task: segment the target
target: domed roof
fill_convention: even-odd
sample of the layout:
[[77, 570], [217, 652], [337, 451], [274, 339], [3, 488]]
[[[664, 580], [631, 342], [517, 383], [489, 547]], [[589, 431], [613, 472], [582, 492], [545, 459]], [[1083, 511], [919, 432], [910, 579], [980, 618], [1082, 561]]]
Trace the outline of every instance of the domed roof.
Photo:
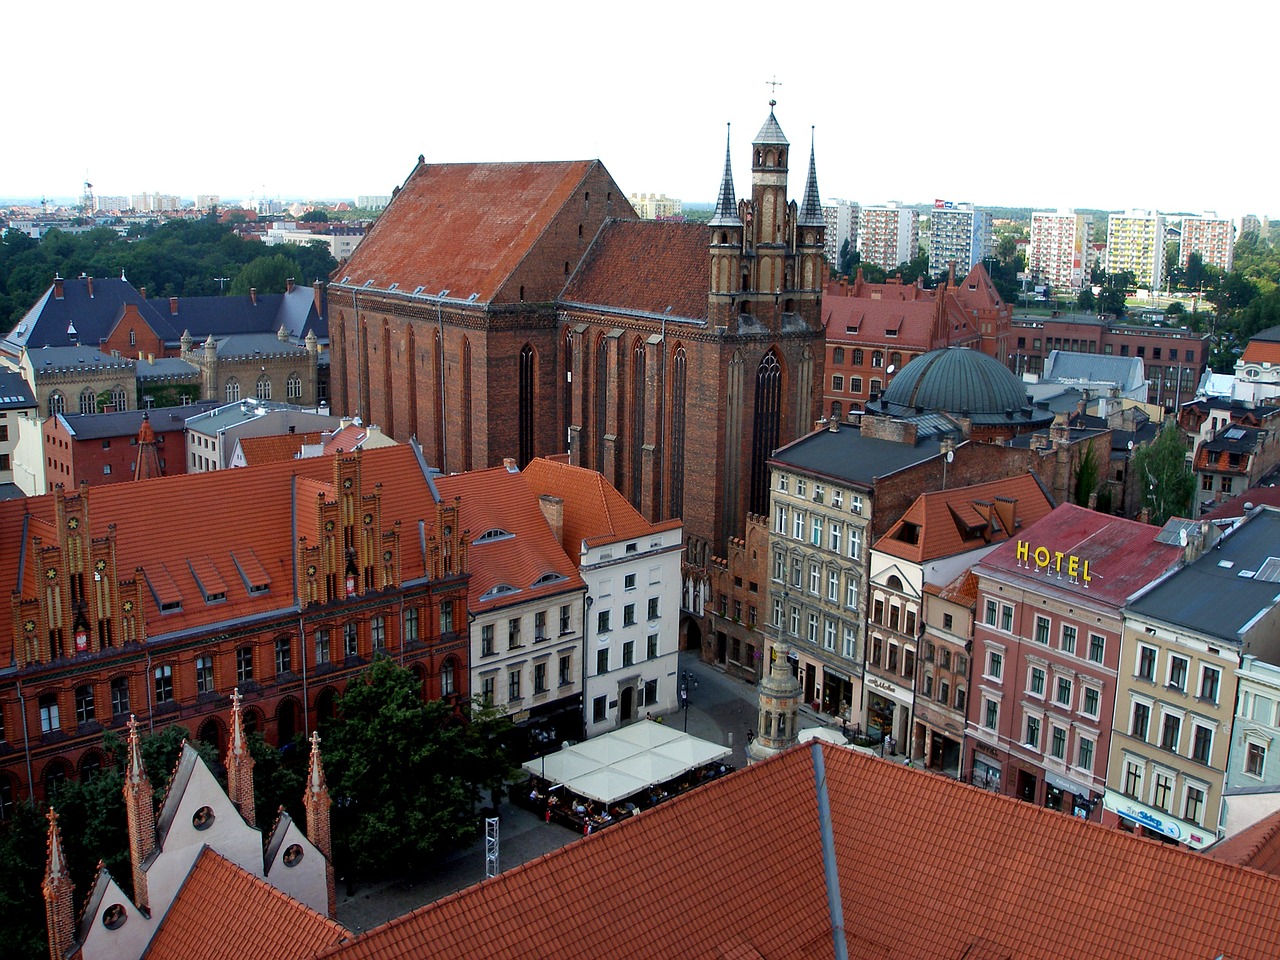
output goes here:
[[1021, 411], [1028, 405], [1024, 388], [1019, 379], [996, 359], [974, 349], [951, 347], [929, 352], [913, 359], [894, 375], [881, 399], [887, 406], [972, 416], [997, 414], [1004, 415], [1012, 411]]

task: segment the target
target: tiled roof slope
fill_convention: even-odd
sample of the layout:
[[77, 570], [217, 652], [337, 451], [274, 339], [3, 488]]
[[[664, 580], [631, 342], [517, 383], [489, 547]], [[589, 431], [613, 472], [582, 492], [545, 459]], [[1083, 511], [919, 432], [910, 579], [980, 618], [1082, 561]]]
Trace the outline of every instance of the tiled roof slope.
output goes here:
[[[88, 487], [87, 493], [93, 536], [104, 536], [110, 524], [116, 524], [116, 568], [122, 578], [139, 568], [149, 633], [153, 638], [188, 629], [205, 628], [229, 618], [242, 620], [294, 606], [292, 510], [296, 477], [299, 533], [306, 534], [305, 522], [313, 515], [308, 503], [318, 489], [333, 498], [334, 459], [312, 458], [234, 470], [156, 478], [145, 482]], [[420, 519], [434, 527], [434, 501], [411, 445], [402, 445], [361, 453], [364, 491], [367, 496], [381, 482], [381, 517], [387, 530], [399, 519], [403, 531], [415, 529]], [[14, 535], [13, 548], [0, 550], [0, 590], [31, 596], [40, 590], [38, 565], [22, 546], [38, 533], [46, 543], [57, 543], [54, 494], [0, 503], [0, 531]], [[426, 576], [426, 565], [415, 535], [402, 539], [401, 572], [406, 581]], [[0, 618], [0, 662], [8, 662], [13, 649], [13, 618]], [[260, 564], [270, 578], [269, 589], [253, 594], [239, 570], [256, 571]], [[226, 602], [205, 603], [203, 591], [212, 581], [226, 586]], [[181, 599], [182, 609], [161, 613], [157, 604], [175, 596]], [[205, 509], [213, 510], [217, 522], [205, 522]]]
[[1241, 359], [1245, 363], [1267, 363], [1280, 364], [1280, 342], [1260, 340], [1255, 338], [1247, 344]]
[[350, 938], [344, 927], [307, 907], [206, 847], [197, 859], [143, 956], [148, 960], [236, 960], [249, 956], [278, 959], [306, 956]]
[[[849, 956], [911, 960], [1159, 957], [1163, 960], [1271, 960], [1280, 954], [1280, 879], [1134, 836], [833, 745], [815, 744], [786, 751], [588, 838], [386, 924], [320, 955], [351, 960], [451, 959], [455, 958], [587, 960], [636, 955], [710, 960], [727, 957], [826, 958], [833, 957], [815, 794], [814, 749], [823, 753]], [[885, 810], [914, 811], [886, 827]]]
[[988, 554], [980, 565], [980, 570], [998, 572], [1020, 578], [1034, 578], [1045, 591], [1064, 592], [1118, 607], [1135, 592], [1151, 583], [1177, 564], [1182, 556], [1182, 549], [1176, 545], [1159, 543], [1154, 539], [1161, 529], [1151, 525], [1106, 515], [1072, 504], [1063, 504], [1034, 525], [1020, 532], [1018, 540], [1026, 541], [1032, 550], [1039, 546], [1089, 561], [1091, 581], [1087, 586], [1069, 582], [1064, 562], [1060, 577], [1022, 565], [1017, 558], [1017, 540], [1007, 542]]
[[242, 437], [238, 442], [247, 466], [253, 466], [298, 458], [303, 444], [321, 444], [323, 435], [318, 431], [301, 433], [272, 435], [257, 437]]
[[479, 302], [493, 302], [503, 285], [598, 161], [419, 164], [388, 207], [336, 275], [357, 286], [369, 282], [383, 290], [396, 283], [400, 291], [410, 292], [419, 287], [432, 296], [447, 288], [453, 297], [463, 299], [476, 292]]
[[704, 224], [611, 219], [605, 223], [579, 268], [571, 278], [560, 299], [567, 303], [616, 309], [689, 320], [704, 320], [708, 313], [707, 279], [709, 268], [709, 230]]
[[1280, 508], [1280, 487], [1272, 486], [1262, 486], [1252, 487], [1224, 502], [1215, 505], [1213, 509], [1202, 515], [1202, 519], [1213, 521], [1240, 517], [1245, 514], [1245, 503], [1257, 507], [1263, 505]]
[[1205, 855], [1222, 862], [1256, 869], [1275, 876], [1280, 876], [1280, 811], [1262, 819], [1236, 834], [1205, 851]]
[[933, 298], [919, 299], [914, 295], [924, 293], [913, 285], [874, 285], [885, 292], [876, 297], [840, 295], [840, 287], [830, 283], [824, 292], [823, 307], [827, 339], [836, 342], [869, 342], [880, 343], [888, 339], [885, 331], [897, 331], [893, 338], [903, 349], [927, 350], [932, 346], [937, 306]]
[[672, 529], [681, 525], [679, 519], [651, 525], [599, 472], [545, 458], [536, 458], [527, 465], [522, 473], [535, 496], [550, 495], [563, 500], [563, 529], [561, 541], [565, 551], [571, 558], [578, 558], [583, 544], [610, 543], [643, 536], [659, 530]]
[[[460, 523], [470, 545], [468, 556], [471, 576], [468, 604], [474, 612], [508, 604], [514, 599], [524, 602], [542, 595], [552, 595], [584, 586], [575, 562], [570, 560], [549, 526], [536, 496], [518, 471], [508, 470], [505, 466], [439, 478], [435, 481], [442, 499], [447, 502], [456, 496], [461, 498]], [[503, 593], [482, 601], [482, 597], [494, 587], [505, 584], [516, 588], [520, 593]], [[495, 530], [513, 534], [477, 544], [476, 540]], [[546, 574], [556, 574], [563, 578], [534, 586]]]
[[[1000, 542], [1023, 531], [1047, 515], [1055, 505], [1032, 473], [970, 486], [921, 494], [903, 515], [875, 545], [876, 549], [915, 563], [922, 563]], [[918, 529], [918, 537], [911, 543], [903, 536], [908, 528]], [[1014, 529], [1007, 529], [1011, 517]]]

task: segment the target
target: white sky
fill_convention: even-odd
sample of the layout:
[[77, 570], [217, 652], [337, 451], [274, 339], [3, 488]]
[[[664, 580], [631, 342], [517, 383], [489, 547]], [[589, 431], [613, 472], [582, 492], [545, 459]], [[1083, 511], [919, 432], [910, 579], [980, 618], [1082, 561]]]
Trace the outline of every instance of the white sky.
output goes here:
[[811, 124], [815, 127], [820, 193], [866, 203], [944, 199], [984, 204], [1280, 214], [1275, 168], [1275, 68], [1265, 53], [1280, 21], [1274, 4], [1226, 0], [1211, 5], [1104, 0], [1055, 3], [883, 0], [879, 4], [818, 2], [801, 22], [802, 3], [651, 0], [647, 3], [481, 0], [468, 3], [310, 0], [228, 0], [213, 4], [64, 2], [57, 10], [20, 0], [0, 14], [10, 84], [1, 116], [0, 197], [77, 196], [86, 174], [100, 195], [215, 193], [223, 197], [340, 198], [392, 192], [422, 153], [432, 162], [600, 158], [624, 192], [664, 193], [691, 203], [714, 201], [723, 167], [726, 122], [732, 122], [732, 160], [739, 197], [749, 190], [749, 143], [767, 116], [770, 78], [777, 75], [778, 122], [793, 145], [791, 195], [802, 196]]

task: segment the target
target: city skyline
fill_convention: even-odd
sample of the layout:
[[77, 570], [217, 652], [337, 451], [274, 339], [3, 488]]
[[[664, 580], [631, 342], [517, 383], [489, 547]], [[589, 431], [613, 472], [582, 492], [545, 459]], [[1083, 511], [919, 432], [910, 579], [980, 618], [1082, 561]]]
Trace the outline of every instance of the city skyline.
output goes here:
[[[76, 196], [86, 178], [100, 195], [215, 194], [232, 203], [251, 198], [321, 199], [389, 194], [406, 179], [420, 153], [430, 162], [601, 159], [625, 193], [664, 193], [691, 203], [713, 202], [723, 168], [726, 121], [732, 124], [730, 152], [739, 197], [748, 191], [747, 153], [774, 97], [778, 121], [792, 144], [793, 194], [799, 194], [814, 128], [820, 194], [868, 203], [929, 203], [935, 198], [992, 206], [1268, 215], [1274, 194], [1263, 166], [1207, 145], [1197, 127], [1176, 117], [1213, 117], [1213, 130], [1247, 131], [1258, 122], [1249, 105], [1220, 94], [1221, 85], [1175, 86], [1164, 65], [1188, 44], [1190, 23], [1088, 1], [1068, 19], [1002, 1], [979, 17], [929, 0], [906, 18], [888, 10], [860, 10], [855, 18], [826, 3], [801, 23], [760, 2], [735, 7], [734, 17], [659, 2], [641, 21], [572, 1], [547, 11], [499, 1], [482, 24], [464, 10], [415, 25], [384, 0], [364, 4], [356, 17], [334, 4], [228, 5], [225, 21], [252, 24], [253, 47], [234, 47], [190, 12], [134, 0], [108, 15], [79, 3], [76, 25], [101, 37], [163, 23], [167, 38], [125, 55], [102, 42], [74, 53], [13, 101], [10, 129], [28, 131], [29, 149], [10, 152], [0, 176], [0, 197]], [[1243, 4], [1228, 0], [1228, 9], [1194, 24], [1196, 49], [1230, 49], [1245, 40]], [[30, 43], [48, 31], [42, 15], [24, 7], [9, 14], [12, 38]], [[1242, 57], [1232, 62], [1232, 89], [1265, 84], [1263, 59]], [[89, 89], [97, 106], [86, 119], [70, 104], [84, 101]]]

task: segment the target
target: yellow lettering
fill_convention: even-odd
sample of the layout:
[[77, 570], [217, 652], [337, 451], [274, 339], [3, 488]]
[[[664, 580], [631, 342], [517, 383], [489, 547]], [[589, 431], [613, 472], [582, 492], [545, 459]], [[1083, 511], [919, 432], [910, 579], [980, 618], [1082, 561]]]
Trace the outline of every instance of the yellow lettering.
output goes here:
[[1054, 568], [1056, 572], [1061, 572], [1061, 564], [1062, 560], [1065, 555], [1060, 551], [1055, 551], [1054, 556], [1055, 564]]
[[1025, 541], [1020, 540], [1017, 542], [1016, 555], [1017, 561], [1025, 563], [1029, 558], [1029, 544]]
[[1087, 584], [1091, 581], [1091, 577], [1089, 573], [1089, 561], [1085, 560], [1082, 563], [1082, 581]]
[[1079, 558], [1073, 554], [1068, 557], [1068, 576], [1074, 579], [1078, 577], [1079, 571]]
[[1036, 548], [1034, 552], [1034, 557], [1037, 568], [1047, 568], [1050, 558], [1050, 551], [1046, 548], [1042, 546]]

